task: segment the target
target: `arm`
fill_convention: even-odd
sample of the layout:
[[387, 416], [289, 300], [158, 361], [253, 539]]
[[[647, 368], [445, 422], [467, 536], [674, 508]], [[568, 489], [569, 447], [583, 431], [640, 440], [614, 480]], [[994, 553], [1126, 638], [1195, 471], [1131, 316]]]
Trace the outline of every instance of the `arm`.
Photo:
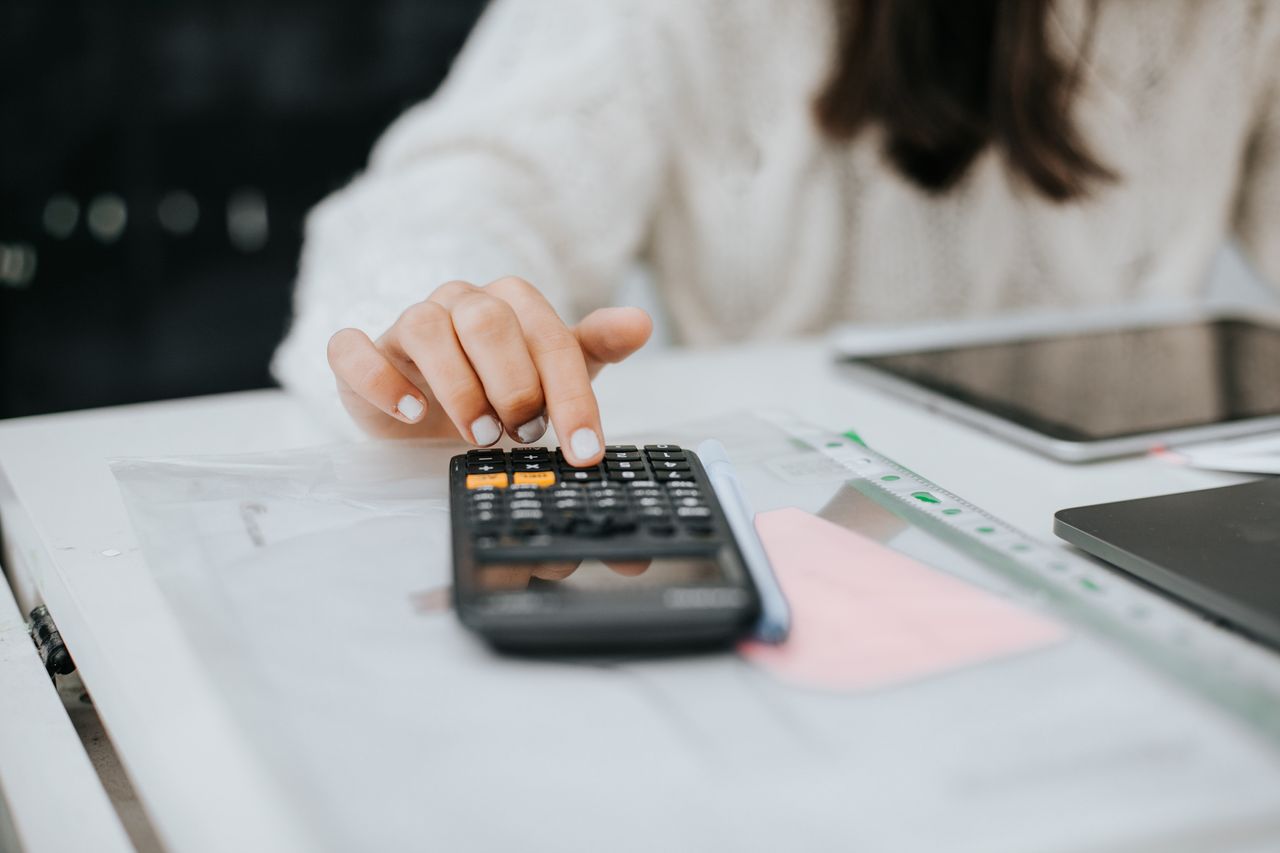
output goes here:
[[[444, 85], [435, 97], [403, 114], [376, 145], [367, 172], [319, 205], [308, 219], [295, 300], [295, 322], [273, 361], [276, 377], [309, 402], [335, 410], [334, 378], [325, 363], [326, 345], [337, 330], [352, 326], [367, 337], [379, 335], [446, 281], [461, 280], [482, 284], [512, 274], [535, 283], [555, 311], [577, 318], [608, 302], [614, 285], [637, 254], [645, 235], [665, 164], [664, 102], [668, 63], [660, 62], [661, 26], [657, 0], [499, 0], [487, 11]], [[422, 377], [403, 371], [416, 386]]]
[[1280, 58], [1280, 13], [1270, 16], [1271, 29], [1259, 57], [1264, 76], [1259, 93], [1255, 124], [1245, 156], [1234, 223], [1235, 231], [1245, 253], [1261, 276], [1271, 285], [1280, 287]]

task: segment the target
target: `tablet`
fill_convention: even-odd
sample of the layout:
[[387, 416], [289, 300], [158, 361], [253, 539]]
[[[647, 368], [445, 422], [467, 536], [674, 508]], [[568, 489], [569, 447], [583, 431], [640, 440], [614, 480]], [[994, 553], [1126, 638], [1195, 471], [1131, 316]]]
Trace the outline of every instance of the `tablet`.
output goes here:
[[883, 388], [1062, 460], [1081, 461], [1141, 452], [1172, 443], [1231, 437], [1280, 428], [1280, 326], [1237, 316], [1139, 326], [1086, 329], [883, 353], [846, 356], [844, 363]]
[[1058, 536], [1217, 619], [1264, 642], [1280, 648], [1280, 504], [1280, 479], [1269, 479], [1231, 486], [1061, 510], [1055, 514], [1054, 531]]

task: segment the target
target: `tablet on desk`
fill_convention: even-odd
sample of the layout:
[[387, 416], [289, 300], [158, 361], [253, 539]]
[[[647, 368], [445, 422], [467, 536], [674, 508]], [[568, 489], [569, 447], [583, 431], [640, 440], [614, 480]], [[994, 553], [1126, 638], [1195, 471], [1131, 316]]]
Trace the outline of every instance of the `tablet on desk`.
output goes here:
[[964, 332], [950, 342], [862, 351], [842, 345], [843, 364], [860, 377], [894, 393], [1063, 461], [1083, 461], [1142, 452], [1168, 444], [1224, 438], [1280, 428], [1280, 322], [1269, 316], [1234, 315], [1120, 324], [1113, 320], [1054, 331], [1049, 325], [987, 337]]

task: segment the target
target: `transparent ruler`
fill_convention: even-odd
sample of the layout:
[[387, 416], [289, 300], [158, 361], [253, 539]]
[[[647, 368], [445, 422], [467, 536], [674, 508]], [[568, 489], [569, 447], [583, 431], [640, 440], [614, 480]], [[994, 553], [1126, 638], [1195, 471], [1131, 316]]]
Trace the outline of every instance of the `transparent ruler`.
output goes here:
[[865, 446], [855, 434], [833, 434], [783, 415], [771, 414], [765, 418], [799, 442], [839, 464], [851, 475], [850, 484], [885, 507], [1005, 576], [1067, 620], [1139, 656], [1146, 663], [1236, 714], [1280, 744], [1280, 655], [1217, 624], [1069, 548], [1041, 542]]

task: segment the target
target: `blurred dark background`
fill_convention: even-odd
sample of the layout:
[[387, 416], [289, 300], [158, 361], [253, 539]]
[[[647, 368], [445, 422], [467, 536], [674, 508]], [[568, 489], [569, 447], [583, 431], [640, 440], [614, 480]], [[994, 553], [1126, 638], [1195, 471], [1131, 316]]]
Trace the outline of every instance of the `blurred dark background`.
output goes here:
[[440, 82], [483, 6], [483, 0], [370, 0], [361, 3], [251, 2], [228, 0], [165, 3], [4, 0], [0, 5], [0, 364], [0, 418], [269, 386], [268, 360], [286, 325], [305, 211], [361, 168], [378, 133], [403, 109], [429, 95]]

